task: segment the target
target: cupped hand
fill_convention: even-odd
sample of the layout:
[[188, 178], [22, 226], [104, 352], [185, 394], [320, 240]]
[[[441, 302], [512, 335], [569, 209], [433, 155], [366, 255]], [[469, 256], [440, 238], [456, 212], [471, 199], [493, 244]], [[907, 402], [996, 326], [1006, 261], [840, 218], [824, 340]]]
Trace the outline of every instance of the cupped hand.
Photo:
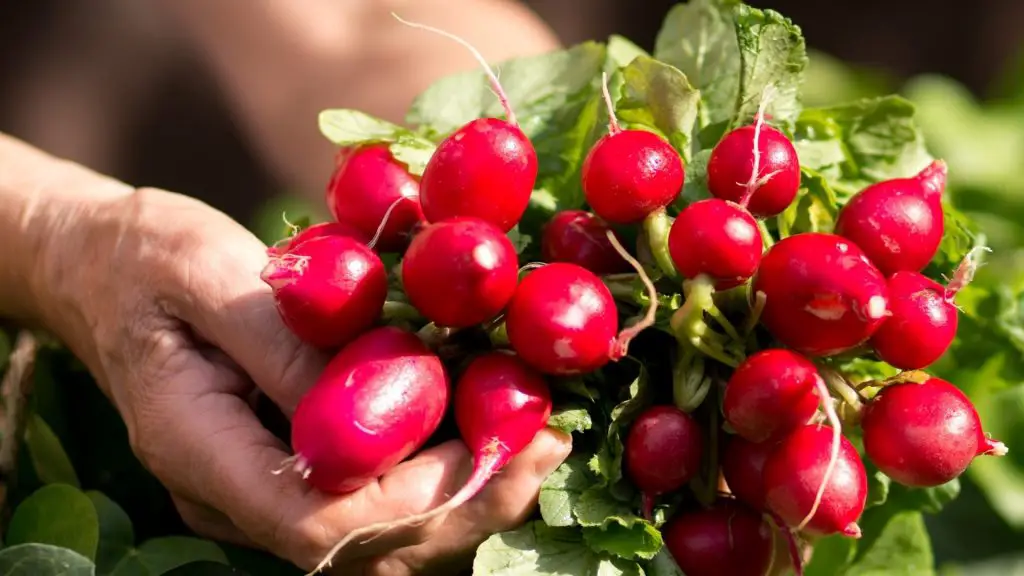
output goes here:
[[[45, 320], [86, 363], [125, 420], [134, 452], [171, 492], [183, 518], [195, 531], [215, 538], [264, 548], [307, 569], [314, 567], [333, 544], [353, 528], [422, 512], [442, 502], [459, 488], [471, 470], [471, 458], [461, 441], [454, 440], [425, 451], [356, 492], [339, 497], [312, 490], [298, 475], [273, 473], [289, 455], [288, 447], [260, 424], [247, 399], [258, 388], [290, 416], [304, 390], [315, 381], [328, 358], [294, 338], [279, 320], [269, 288], [260, 281], [259, 273], [266, 262], [266, 247], [240, 225], [203, 203], [167, 192], [144, 189], [113, 199], [83, 205], [58, 220], [62, 225], [50, 235], [42, 274], [48, 294]], [[430, 569], [449, 574], [471, 557], [474, 547], [491, 533], [518, 526], [531, 512], [541, 482], [569, 454], [569, 438], [550, 430], [543, 432], [472, 501], [446, 517], [419, 527], [391, 531], [370, 542], [350, 547], [333, 561], [343, 574], [405, 575]]]

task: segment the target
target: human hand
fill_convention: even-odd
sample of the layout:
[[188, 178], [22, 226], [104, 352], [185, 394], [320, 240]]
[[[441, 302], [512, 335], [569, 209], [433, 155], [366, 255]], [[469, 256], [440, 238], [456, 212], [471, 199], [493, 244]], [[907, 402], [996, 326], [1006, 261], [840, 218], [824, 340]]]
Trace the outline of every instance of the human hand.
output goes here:
[[[266, 261], [266, 247], [236, 222], [198, 201], [158, 190], [141, 190], [100, 201], [76, 204], [73, 210], [51, 220], [61, 225], [49, 233], [38, 284], [45, 287], [44, 319], [88, 366], [124, 418], [135, 454], [168, 487], [185, 522], [198, 532], [219, 539], [265, 548], [307, 569], [313, 567], [339, 538], [361, 526], [425, 511], [443, 502], [463, 484], [471, 469], [470, 455], [461, 441], [451, 441], [421, 453], [364, 488], [342, 497], [313, 491], [297, 474], [271, 474], [289, 454], [286, 446], [261, 425], [246, 399], [257, 387], [290, 416], [304, 390], [315, 381], [328, 358], [298, 341], [280, 321], [269, 289], [258, 277]], [[475, 546], [490, 534], [516, 526], [530, 514], [541, 482], [569, 454], [569, 438], [547, 429], [472, 501], [446, 517], [415, 528], [391, 531], [365, 545], [350, 547], [333, 562], [347, 574], [405, 575], [428, 569], [449, 573], [470, 557]]]

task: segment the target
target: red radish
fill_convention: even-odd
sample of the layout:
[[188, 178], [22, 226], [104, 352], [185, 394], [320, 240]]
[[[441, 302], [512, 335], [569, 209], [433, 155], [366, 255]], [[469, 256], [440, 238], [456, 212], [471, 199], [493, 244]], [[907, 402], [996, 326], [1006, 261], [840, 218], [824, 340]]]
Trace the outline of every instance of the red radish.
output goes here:
[[448, 378], [441, 362], [415, 334], [393, 327], [379, 327], [363, 334], [344, 347], [331, 361], [315, 384], [300, 400], [292, 420], [293, 466], [317, 489], [332, 493], [349, 493], [379, 477], [422, 446], [440, 424], [448, 403]]
[[893, 274], [888, 281], [891, 315], [881, 326], [871, 338], [871, 344], [880, 358], [895, 367], [905, 370], [914, 370], [924, 368], [939, 359], [950, 346], [956, 335], [958, 323], [958, 310], [954, 302], [955, 295], [972, 280], [978, 265], [978, 254], [987, 248], [979, 248], [971, 251], [959, 265], [953, 279], [945, 287], [917, 272], [903, 271]]
[[581, 168], [581, 183], [586, 200], [593, 212], [606, 221], [616, 224], [631, 224], [640, 222], [653, 213], [662, 210], [677, 198], [684, 184], [684, 168], [679, 154], [664, 138], [645, 130], [622, 130], [618, 123], [607, 87], [607, 76], [603, 75], [603, 92], [609, 116], [609, 132], [597, 141], [588, 153]]
[[359, 230], [348, 225], [336, 222], [324, 222], [311, 225], [294, 233], [291, 237], [283, 239], [273, 246], [268, 247], [267, 252], [268, 256], [280, 256], [292, 250], [299, 245], [314, 238], [324, 236], [346, 236], [354, 239], [364, 244], [368, 243], [372, 237], [372, 233], [368, 235]]
[[966, 395], [950, 383], [938, 378], [925, 376], [923, 382], [904, 382], [885, 386], [864, 409], [862, 423], [865, 454], [881, 471], [896, 481], [907, 486], [924, 487], [936, 486], [947, 482], [963, 473], [977, 455], [1003, 455], [1008, 452], [1004, 444], [987, 438], [983, 431], [978, 413]]
[[757, 512], [737, 503], [721, 501], [709, 509], [682, 513], [669, 521], [663, 529], [665, 545], [680, 569], [688, 576], [763, 576], [771, 565], [773, 549], [772, 529]]
[[504, 309], [515, 292], [518, 276], [518, 261], [514, 246], [505, 234], [491, 224], [475, 218], [454, 218], [429, 225], [416, 235], [406, 252], [402, 264], [402, 282], [411, 304], [425, 316], [439, 326], [461, 328], [471, 326], [492, 319]]
[[763, 475], [764, 464], [778, 443], [772, 441], [757, 443], [749, 441], [740, 436], [732, 436], [728, 442], [724, 451], [722, 463], [722, 472], [731, 493], [739, 500], [757, 510], [764, 510], [765, 502]]
[[941, 197], [946, 184], [947, 166], [942, 160], [936, 160], [912, 178], [893, 179], [873, 184], [854, 195], [840, 211], [835, 228], [836, 233], [849, 239], [859, 246], [873, 263], [887, 276], [899, 271], [921, 271], [936, 254], [944, 232], [944, 218], [941, 205]]
[[798, 354], [786, 349], [768, 349], [757, 352], [746, 359], [732, 374], [725, 389], [723, 404], [723, 413], [726, 420], [739, 435], [753, 442], [761, 442], [772, 439], [778, 439], [790, 431], [809, 422], [817, 411], [819, 399], [815, 384], [821, 377], [813, 363]]
[[408, 22], [395, 16], [401, 23], [448, 37], [468, 49], [483, 68], [504, 110], [507, 121], [496, 118], [481, 118], [470, 121], [442, 140], [426, 165], [420, 184], [420, 198], [426, 219], [432, 223], [455, 217], [475, 217], [492, 223], [504, 232], [511, 230], [521, 219], [528, 205], [537, 178], [538, 166], [536, 152], [530, 140], [520, 128], [505, 92], [493, 71], [479, 52], [465, 40], [453, 34], [430, 26]]
[[555, 215], [544, 228], [541, 243], [543, 261], [548, 262], [567, 262], [577, 264], [596, 274], [601, 275], [626, 272], [631, 269], [627, 261], [622, 258], [606, 237], [610, 227], [597, 216], [582, 210], [566, 210]]
[[[825, 484], [823, 480], [829, 471], [831, 454], [834, 444], [834, 428], [822, 425], [806, 425], [794, 431], [782, 441], [765, 462], [763, 474], [766, 505], [788, 525], [800, 528], [817, 535], [841, 534], [856, 538], [861, 535], [857, 521], [865, 508], [867, 491], [867, 479], [863, 464], [855, 448], [845, 437], [839, 436], [838, 453], [831, 476]], [[804, 527], [800, 526], [813, 509], [814, 513]], [[821, 498], [815, 511], [815, 503], [819, 494]], [[824, 492], [819, 491], [824, 483]]]
[[296, 336], [313, 346], [327, 348], [342, 346], [373, 325], [379, 317], [387, 296], [388, 284], [386, 271], [379, 257], [369, 248], [355, 239], [345, 236], [319, 236], [303, 242], [287, 253], [272, 257], [260, 276], [273, 290], [277, 308], [283, 321]]
[[401, 250], [407, 245], [409, 236], [414, 226], [423, 220], [419, 199], [419, 183], [416, 177], [409, 173], [407, 167], [392, 156], [387, 144], [386, 143], [341, 148], [336, 158], [336, 165], [326, 190], [327, 205], [335, 220], [358, 230], [368, 239], [377, 236], [375, 248], [382, 252], [392, 252]]
[[373, 524], [351, 532], [332, 549], [314, 572], [321, 571], [347, 543], [363, 537], [400, 527], [420, 525], [432, 519], [449, 513], [469, 501], [484, 488], [489, 479], [532, 442], [537, 433], [546, 427], [552, 406], [549, 389], [543, 377], [531, 369], [516, 356], [500, 352], [490, 352], [474, 359], [459, 379], [455, 391], [455, 415], [460, 434], [473, 456], [473, 471], [464, 486], [445, 503], [429, 511], [392, 522]]
[[[794, 201], [800, 185], [800, 168], [797, 153], [791, 141], [780, 131], [773, 127], [763, 124], [764, 116], [759, 115], [755, 124], [740, 127], [726, 134], [713, 149], [707, 165], [707, 183], [709, 191], [715, 198], [740, 204], [749, 196], [747, 207], [752, 214], [761, 217], [773, 217], [784, 211]], [[750, 182], [752, 173], [755, 189], [751, 192]]]
[[654, 499], [663, 494], [678, 490], [699, 472], [703, 450], [703, 433], [700, 426], [693, 417], [673, 406], [662, 405], [651, 407], [638, 416], [630, 428], [624, 447], [624, 466], [634, 485], [641, 491], [644, 517], [651, 518]]
[[699, 201], [689, 205], [681, 211], [673, 222], [668, 239], [669, 251], [673, 262], [681, 275], [691, 279], [703, 274], [713, 278], [717, 289], [724, 290], [740, 285], [754, 274], [762, 258], [763, 240], [757, 223], [751, 215], [739, 205], [713, 198]]
[[802, 233], [784, 238], [767, 251], [754, 277], [752, 293], [763, 292], [766, 298], [760, 320], [781, 343], [804, 354], [814, 356], [829, 356], [849, 350], [867, 341], [888, 315], [888, 291], [884, 277], [857, 246], [837, 235], [822, 233]]
[[947, 299], [945, 288], [936, 282], [916, 272], [902, 271], [894, 274], [888, 281], [891, 315], [871, 338], [871, 344], [880, 358], [895, 367], [905, 370], [912, 370], [926, 367], [941, 357], [949, 347], [956, 335], [958, 322], [958, 311], [951, 298]]

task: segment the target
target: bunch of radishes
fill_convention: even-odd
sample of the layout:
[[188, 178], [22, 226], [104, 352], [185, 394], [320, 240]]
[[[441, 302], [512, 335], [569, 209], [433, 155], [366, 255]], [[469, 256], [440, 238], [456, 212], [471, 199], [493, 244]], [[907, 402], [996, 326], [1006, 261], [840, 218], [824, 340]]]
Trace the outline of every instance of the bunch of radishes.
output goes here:
[[[832, 357], [870, 352], [903, 371], [922, 369], [942, 355], [956, 334], [957, 311], [952, 297], [970, 279], [975, 263], [970, 257], [946, 287], [921, 275], [942, 239], [945, 166], [938, 160], [914, 177], [881, 182], [859, 192], [841, 210], [834, 233], [802, 233], [773, 242], [759, 219], [778, 215], [793, 203], [801, 184], [797, 151], [784, 132], [770, 124], [763, 108], [751, 122], [725, 134], [709, 156], [707, 186], [712, 197], [687, 204], [671, 219], [685, 180], [681, 154], [654, 131], [621, 128], [603, 77], [609, 131], [592, 146], [581, 168], [581, 184], [589, 209], [555, 213], [540, 238], [544, 263], [521, 262], [508, 235], [527, 211], [538, 173], [538, 157], [494, 74], [473, 47], [442, 31], [414, 24], [452, 38], [468, 47], [483, 65], [506, 116], [472, 120], [440, 141], [420, 178], [392, 156], [386, 141], [341, 149], [326, 197], [335, 221], [308, 227], [271, 250], [264, 274], [285, 323], [301, 340], [338, 353], [300, 403], [292, 420], [293, 469], [321, 491], [343, 493], [359, 489], [420, 449], [441, 423], [449, 404], [449, 380], [455, 380], [453, 408], [460, 434], [475, 457], [472, 477], [447, 503], [427, 513], [348, 534], [317, 569], [348, 543], [402, 525], [417, 524], [467, 502], [546, 425], [552, 410], [551, 379], [591, 373], [627, 355], [632, 337], [655, 324], [659, 287], [688, 295], [669, 327], [688, 355], [735, 368], [723, 390], [721, 411], [732, 435], [721, 453], [721, 472], [728, 489], [701, 508], [677, 513], [664, 527], [666, 546], [686, 574], [764, 574], [773, 558], [773, 522], [793, 544], [793, 567], [799, 572], [798, 538], [840, 533], [857, 538], [867, 491], [865, 468], [854, 445], [842, 435], [834, 392], [847, 423], [860, 423], [866, 456], [884, 473], [907, 486], [935, 486], [957, 477], [978, 454], [1002, 454], [1006, 448], [984, 437], [975, 408], [954, 385], [913, 371], [890, 382], [854, 386], [827, 362]], [[707, 438], [691, 413], [708, 393], [649, 408], [632, 423], [623, 450], [626, 475], [643, 495], [640, 508], [647, 519], [660, 497], [682, 490], [706, 462]], [[749, 293], [745, 334], [708, 306], [696, 306], [698, 289]], [[647, 289], [647, 314], [625, 329], [609, 283], [624, 276], [637, 279]], [[711, 315], [729, 327], [730, 342], [711, 342], [693, 333], [691, 320]], [[637, 258], [623, 248], [616, 227], [643, 229]], [[449, 340], [472, 332], [484, 334], [486, 345], [450, 353]], [[386, 320], [386, 302], [425, 326]], [[752, 332], [759, 322], [771, 336], [770, 346], [761, 346]], [[401, 263], [389, 272], [379, 255], [398, 254]]]

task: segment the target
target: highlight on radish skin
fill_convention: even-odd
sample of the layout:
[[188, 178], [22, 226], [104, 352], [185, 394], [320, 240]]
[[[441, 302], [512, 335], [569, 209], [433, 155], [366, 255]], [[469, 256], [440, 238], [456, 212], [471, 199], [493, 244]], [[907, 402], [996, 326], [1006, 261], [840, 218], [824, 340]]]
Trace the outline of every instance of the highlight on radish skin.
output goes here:
[[515, 249], [508, 237], [497, 228], [485, 221], [473, 218], [453, 218], [426, 227], [416, 235], [406, 252], [402, 264], [402, 281], [410, 303], [439, 327], [464, 328], [490, 320], [499, 314], [513, 297], [518, 280], [518, 261]]
[[807, 232], [783, 238], [766, 252], [754, 277], [751, 294], [764, 292], [765, 302], [761, 315], [761, 323], [784, 345], [808, 356], [830, 356], [855, 348], [869, 339], [888, 316], [888, 289], [883, 275], [854, 243], [834, 234]]
[[899, 271], [920, 271], [931, 261], [937, 252], [944, 232], [944, 217], [941, 205], [941, 198], [946, 182], [947, 165], [941, 160], [936, 160], [913, 177], [888, 180], [871, 185], [857, 193], [844, 206], [836, 219], [835, 232], [857, 244], [872, 262], [887, 276]]
[[445, 503], [429, 511], [391, 522], [373, 524], [353, 531], [335, 545], [325, 558], [315, 569], [315, 573], [330, 565], [330, 560], [348, 544], [400, 527], [420, 525], [454, 510], [476, 496], [486, 485], [490, 478], [533, 441], [536, 434], [546, 427], [552, 408], [549, 388], [543, 377], [514, 355], [501, 352], [489, 352], [472, 360], [458, 380], [455, 390], [455, 417], [461, 436], [473, 455], [473, 471], [463, 487]]
[[479, 52], [465, 40], [453, 34], [430, 26], [406, 21], [393, 14], [396, 19], [406, 25], [441, 35], [457, 42], [469, 50], [482, 67], [505, 112], [506, 120], [495, 118], [481, 118], [470, 121], [442, 140], [428, 161], [420, 181], [420, 199], [425, 217], [431, 223], [454, 217], [475, 217], [492, 223], [504, 232], [511, 230], [521, 219], [528, 205], [536, 180], [538, 169], [536, 152], [529, 139], [519, 126], [507, 96], [496, 75]]
[[637, 488], [641, 491], [643, 514], [648, 520], [652, 517], [654, 501], [660, 495], [678, 490], [699, 472], [704, 449], [703, 445], [704, 435], [699, 423], [691, 416], [673, 406], [661, 405], [652, 407], [641, 413], [631, 425], [624, 444], [623, 463], [627, 474]]
[[379, 257], [370, 248], [348, 236], [328, 235], [314, 237], [299, 244], [286, 253], [273, 256], [261, 273], [261, 279], [272, 288], [278, 312], [286, 326], [303, 341], [320, 348], [330, 348], [342, 346], [370, 327], [378, 319], [387, 296], [388, 283], [386, 271]]
[[623, 259], [605, 236], [610, 229], [609, 225], [594, 214], [581, 210], [565, 210], [558, 213], [545, 225], [541, 241], [542, 257], [545, 262], [567, 262], [579, 265], [598, 275], [602, 275], [628, 272], [631, 268], [629, 263]]
[[[314, 385], [300, 400], [292, 420], [292, 446], [295, 454], [290, 463], [314, 487], [327, 493], [346, 493], [356, 490], [380, 476], [421, 447], [440, 424], [448, 403], [448, 378], [440, 359], [413, 333], [393, 327], [381, 327], [366, 332], [344, 347], [331, 361]], [[359, 386], [350, 386], [352, 381], [359, 381]]]
[[379, 144], [342, 148], [337, 155], [335, 168], [327, 187], [326, 198], [328, 209], [337, 222], [360, 231], [368, 239], [377, 237], [373, 247], [380, 252], [393, 252], [402, 250], [408, 243], [412, 229], [424, 219], [419, 200], [419, 183], [417, 178], [409, 173], [407, 167], [392, 156], [387, 144]]
[[668, 238], [669, 253], [676, 268], [685, 278], [694, 279], [703, 274], [714, 280], [716, 289], [725, 290], [738, 286], [746, 281], [755, 273], [762, 258], [763, 248], [763, 237], [755, 219], [747, 211], [737, 204], [714, 198], [709, 198], [692, 203], [682, 210], [673, 221]]
[[581, 168], [581, 183], [587, 203], [593, 212], [606, 221], [616, 224], [638, 223], [654, 212], [662, 210], [677, 198], [684, 184], [684, 169], [680, 155], [668, 142], [656, 134], [645, 130], [622, 130], [618, 123], [607, 87], [607, 75], [603, 79], [605, 102], [609, 116], [609, 132], [595, 143], [588, 153]]
[[943, 484], [961, 475], [976, 457], [982, 455], [1002, 456], [1007, 453], [1006, 446], [984, 435], [979, 415], [968, 397], [954, 385], [942, 379], [923, 375], [924, 381], [899, 383], [886, 385], [865, 408], [861, 424], [866, 456], [884, 473], [897, 482], [911, 487], [929, 487]]
[[[831, 458], [834, 437], [832, 428], [822, 425], [809, 424], [798, 429], [783, 439], [765, 462], [763, 474], [766, 506], [791, 527], [800, 525], [814, 505]], [[819, 535], [843, 534], [848, 537], [858, 538], [861, 533], [857, 521], [865, 508], [867, 493], [867, 478], [863, 463], [853, 445], [840, 434], [839, 454], [816, 511], [803, 528], [809, 533]]]

